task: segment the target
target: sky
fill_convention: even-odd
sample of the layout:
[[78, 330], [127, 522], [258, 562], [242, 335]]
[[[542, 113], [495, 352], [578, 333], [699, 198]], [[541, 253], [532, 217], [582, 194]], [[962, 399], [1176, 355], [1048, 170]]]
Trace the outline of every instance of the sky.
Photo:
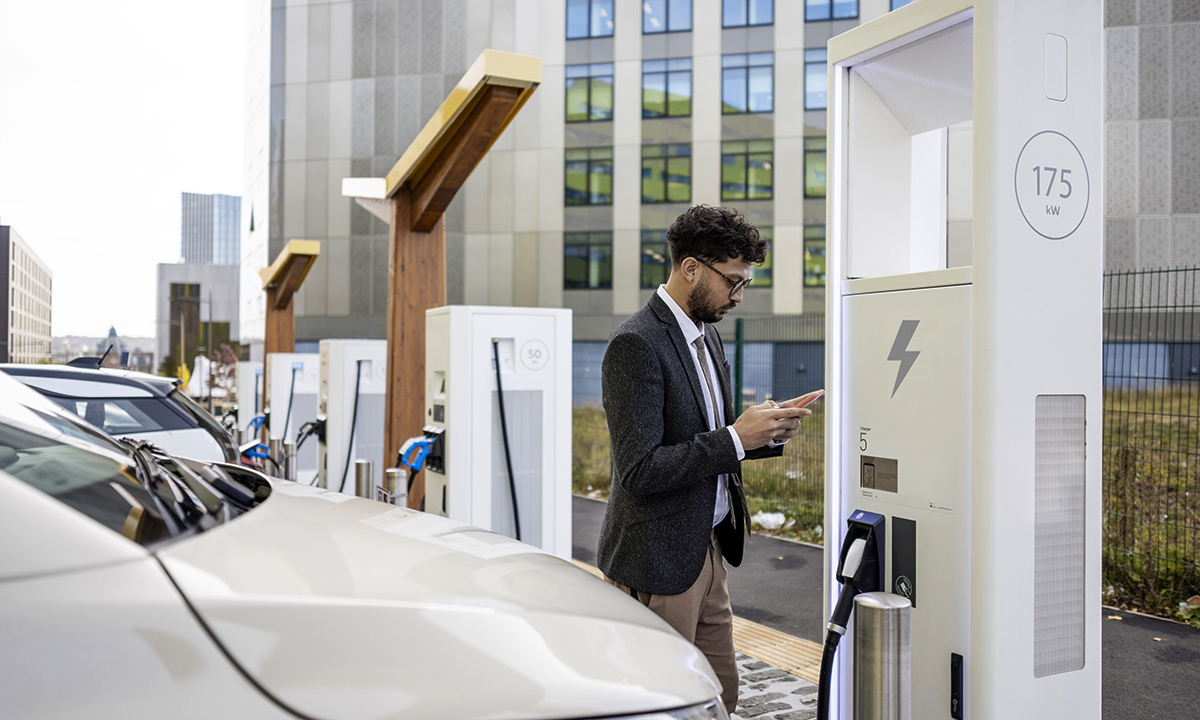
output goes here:
[[244, 115], [244, 0], [0, 0], [0, 224], [11, 226], [51, 270], [53, 276], [52, 335], [103, 336], [112, 325], [122, 336], [154, 336], [156, 264], [179, 261], [181, 192], [242, 194]]

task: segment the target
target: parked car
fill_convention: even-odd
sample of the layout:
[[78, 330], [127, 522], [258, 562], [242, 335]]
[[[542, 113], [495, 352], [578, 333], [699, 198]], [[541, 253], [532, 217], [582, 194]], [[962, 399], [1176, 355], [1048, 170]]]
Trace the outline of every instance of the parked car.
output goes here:
[[649, 610], [608, 584], [528, 545], [443, 518], [263, 476], [244, 466], [176, 458], [137, 440], [114, 441], [0, 373], [0, 648], [0, 696], [5, 717], [412, 719], [425, 720], [620, 718], [627, 720], [726, 720], [717, 681], [704, 657]]
[[157, 445], [173, 455], [212, 461], [238, 462], [240, 453], [228, 431], [205, 410], [180, 389], [178, 379], [130, 371], [55, 365], [0, 364], [0, 369], [25, 384], [34, 388], [60, 406], [115, 437], [132, 437]]

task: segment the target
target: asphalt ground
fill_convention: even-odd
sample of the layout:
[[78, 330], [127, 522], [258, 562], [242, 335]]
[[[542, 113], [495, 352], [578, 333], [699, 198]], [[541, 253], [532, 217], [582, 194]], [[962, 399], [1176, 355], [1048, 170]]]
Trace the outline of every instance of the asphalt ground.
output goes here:
[[[1102, 629], [1103, 720], [1197, 720], [1200, 716], [1200, 630], [1168, 620], [1105, 608]], [[742, 566], [729, 572], [731, 602], [736, 615], [784, 633], [817, 643], [823, 642], [822, 594], [822, 549], [757, 534], [748, 539]], [[573, 554], [575, 559], [595, 566], [599, 531], [607, 503], [578, 496], [573, 497]]]

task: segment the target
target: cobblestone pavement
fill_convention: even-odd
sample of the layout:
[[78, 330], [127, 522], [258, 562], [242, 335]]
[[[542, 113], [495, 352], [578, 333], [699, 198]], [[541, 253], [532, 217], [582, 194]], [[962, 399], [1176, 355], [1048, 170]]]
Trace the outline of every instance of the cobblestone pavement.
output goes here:
[[738, 652], [736, 657], [740, 680], [738, 709], [732, 718], [739, 720], [810, 720], [816, 717], [817, 686], [808, 680], [792, 675], [774, 666]]

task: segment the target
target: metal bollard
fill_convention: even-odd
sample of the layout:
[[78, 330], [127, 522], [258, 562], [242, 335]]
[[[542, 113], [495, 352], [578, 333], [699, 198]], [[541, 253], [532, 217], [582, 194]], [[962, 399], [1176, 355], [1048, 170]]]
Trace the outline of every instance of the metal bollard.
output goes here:
[[275, 477], [280, 478], [286, 478], [283, 468], [283, 438], [270, 438], [268, 442], [268, 454], [271, 460], [266, 465], [270, 474]]
[[881, 592], [859, 594], [855, 599], [854, 621], [853, 716], [855, 720], [911, 720], [911, 673], [910, 654], [911, 632], [911, 601], [899, 595]]
[[283, 442], [284, 463], [283, 465], [285, 478], [294, 482], [298, 480], [297, 456], [295, 443], [288, 441]]
[[369, 460], [357, 459], [355, 463], [356, 493], [357, 497], [371, 499], [374, 495], [373, 462]]
[[231, 432], [231, 437], [235, 446], [236, 447], [240, 448], [243, 442], [243, 433], [242, 428], [235, 426]]
[[378, 500], [402, 507], [407, 507], [407, 482], [403, 468], [385, 468], [384, 486], [380, 490], [377, 496]]

